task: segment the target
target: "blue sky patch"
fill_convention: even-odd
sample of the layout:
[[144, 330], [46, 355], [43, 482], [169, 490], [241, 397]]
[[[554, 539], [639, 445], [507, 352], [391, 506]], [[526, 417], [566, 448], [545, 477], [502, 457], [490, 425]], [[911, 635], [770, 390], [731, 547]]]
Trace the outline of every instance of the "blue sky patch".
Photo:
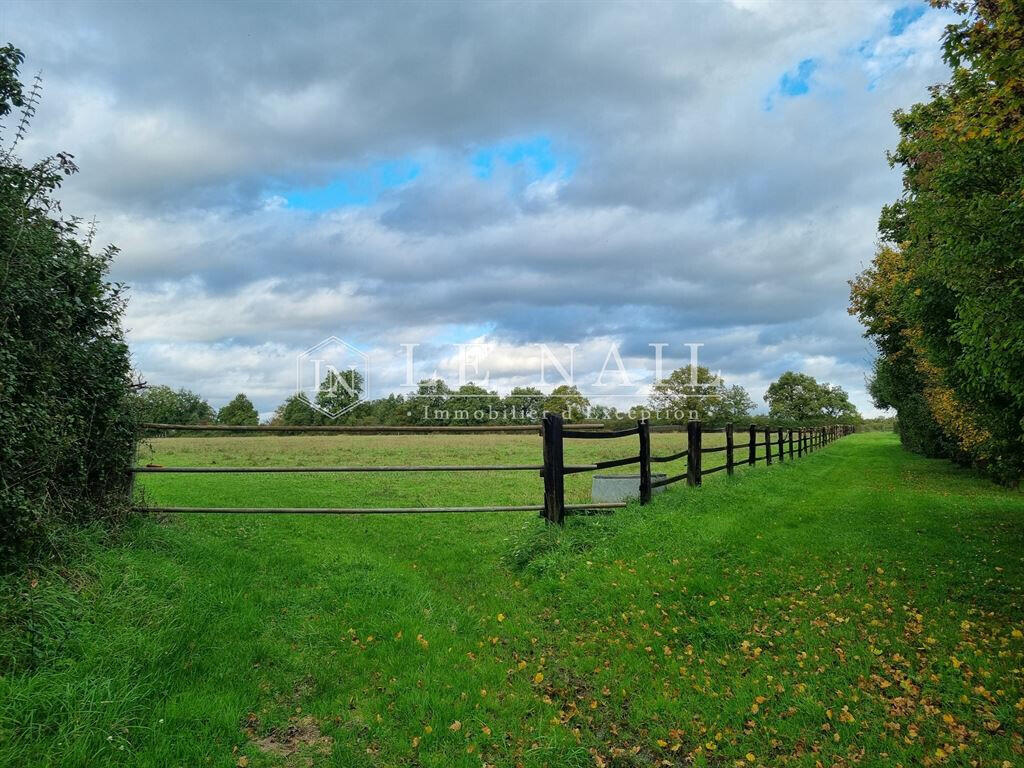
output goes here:
[[561, 168], [563, 177], [571, 176], [575, 163], [570, 156], [558, 153], [553, 147], [550, 137], [542, 135], [526, 139], [502, 142], [482, 147], [472, 154], [470, 161], [474, 175], [482, 179], [490, 179], [499, 166], [520, 166], [531, 178], [543, 178]]
[[893, 14], [890, 20], [890, 25], [889, 32], [891, 36], [898, 36], [902, 35], [906, 28], [919, 19], [925, 14], [926, 7], [922, 2], [898, 8]]
[[407, 184], [419, 176], [422, 169], [418, 163], [408, 160], [397, 160], [377, 163], [364, 169], [343, 174], [323, 185], [289, 189], [282, 193], [291, 208], [315, 211], [326, 211], [348, 206], [370, 205], [376, 201], [382, 192]]
[[814, 59], [808, 58], [799, 62], [795, 71], [787, 72], [783, 74], [779, 81], [779, 90], [783, 95], [793, 97], [808, 94], [810, 87], [810, 78], [818, 67], [818, 62]]

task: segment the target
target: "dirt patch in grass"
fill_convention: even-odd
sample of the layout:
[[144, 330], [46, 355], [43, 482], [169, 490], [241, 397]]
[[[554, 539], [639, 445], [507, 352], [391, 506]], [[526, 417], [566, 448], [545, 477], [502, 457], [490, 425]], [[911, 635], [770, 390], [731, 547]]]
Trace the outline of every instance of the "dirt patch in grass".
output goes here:
[[259, 720], [254, 714], [250, 714], [246, 721], [245, 730], [254, 745], [265, 753], [286, 758], [296, 755], [306, 755], [315, 754], [325, 756], [330, 755], [333, 747], [333, 737], [322, 734], [318, 721], [311, 715], [291, 717], [286, 726], [273, 726], [263, 736], [259, 736]]

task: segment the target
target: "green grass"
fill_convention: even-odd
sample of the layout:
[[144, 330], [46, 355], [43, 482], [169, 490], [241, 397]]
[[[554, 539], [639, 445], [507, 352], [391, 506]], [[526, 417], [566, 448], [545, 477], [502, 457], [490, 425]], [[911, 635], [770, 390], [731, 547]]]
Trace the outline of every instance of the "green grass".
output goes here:
[[[758, 765], [1022, 765], [1024, 637], [1024, 498], [950, 465], [904, 453], [890, 434], [848, 437], [799, 461], [709, 478], [701, 490], [675, 486], [649, 506], [571, 518], [564, 530], [547, 528], [533, 513], [383, 517], [189, 516], [137, 523], [112, 546], [94, 546], [71, 566], [25, 574], [5, 584], [8, 621], [0, 635], [0, 765], [274, 766], [431, 766]], [[150, 503], [183, 505], [373, 506], [536, 503], [541, 485], [534, 474], [453, 475], [146, 476], [142, 481]], [[540, 441], [522, 436], [161, 439], [143, 460], [164, 464], [319, 464], [535, 462]], [[621, 455], [636, 444], [580, 441], [567, 462]], [[655, 435], [655, 452], [679, 450], [682, 435]], [[587, 479], [571, 477], [570, 500], [583, 500]]]

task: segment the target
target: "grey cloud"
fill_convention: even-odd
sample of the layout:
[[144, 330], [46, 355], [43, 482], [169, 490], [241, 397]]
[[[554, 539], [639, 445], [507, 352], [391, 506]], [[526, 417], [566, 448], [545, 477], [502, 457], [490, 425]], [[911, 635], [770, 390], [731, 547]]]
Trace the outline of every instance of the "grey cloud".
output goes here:
[[[863, 389], [864, 341], [844, 313], [847, 280], [871, 257], [878, 206], [899, 194], [899, 178], [885, 165], [884, 150], [896, 141], [889, 113], [926, 95], [925, 86], [946, 76], [937, 52], [943, 14], [931, 10], [902, 43], [918, 50], [867, 90], [877, 72], [850, 52], [861, 40], [880, 37], [895, 3], [813, 4], [336, 4], [105, 4], [37, 2], [4, 6], [3, 31], [27, 52], [26, 71], [43, 68], [46, 92], [25, 154], [68, 149], [84, 170], [66, 186], [66, 210], [101, 218], [100, 236], [123, 247], [114, 275], [134, 285], [133, 339], [149, 345], [139, 362], [165, 379], [195, 377], [208, 356], [177, 354], [193, 345], [298, 345], [344, 329], [372, 341], [443, 333], [444, 326], [487, 326], [493, 338], [514, 343], [616, 336], [630, 349], [643, 350], [648, 340], [705, 340], [722, 367], [759, 383], [781, 365], [829, 358], [850, 387]], [[267, 196], [290, 186], [307, 186], [399, 156], [422, 159], [424, 174], [371, 205], [319, 214], [268, 205]], [[528, 195], [520, 170], [502, 168], [487, 182], [473, 177], [468, 159], [477, 147], [538, 134], [575, 160], [573, 172], [540, 195]], [[821, 61], [811, 93], [764, 107], [781, 74], [809, 55]], [[253, 372], [268, 364], [259, 355], [250, 358]]]

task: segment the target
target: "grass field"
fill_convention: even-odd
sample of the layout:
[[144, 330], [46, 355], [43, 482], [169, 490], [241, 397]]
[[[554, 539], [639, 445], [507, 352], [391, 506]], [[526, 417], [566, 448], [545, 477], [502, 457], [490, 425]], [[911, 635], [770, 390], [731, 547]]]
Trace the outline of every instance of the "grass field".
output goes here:
[[[701, 490], [675, 486], [649, 506], [569, 519], [564, 531], [546, 527], [534, 514], [325, 517], [186, 516], [135, 523], [111, 545], [90, 544], [64, 568], [27, 573], [4, 585], [7, 619], [0, 640], [0, 766], [316, 766], [915, 765], [1024, 766], [1024, 498], [950, 465], [904, 453], [891, 434], [847, 437], [799, 461], [711, 477]], [[149, 502], [169, 505], [388, 506], [537, 503], [542, 483], [533, 473], [452, 475], [147, 476], [140, 480]], [[539, 461], [539, 439], [523, 436], [159, 439], [142, 460], [163, 464], [437, 464]], [[566, 462], [628, 454], [635, 442], [580, 441]], [[654, 452], [669, 453], [685, 444], [683, 435], [655, 435]], [[586, 478], [569, 478], [568, 500], [585, 500]]]

